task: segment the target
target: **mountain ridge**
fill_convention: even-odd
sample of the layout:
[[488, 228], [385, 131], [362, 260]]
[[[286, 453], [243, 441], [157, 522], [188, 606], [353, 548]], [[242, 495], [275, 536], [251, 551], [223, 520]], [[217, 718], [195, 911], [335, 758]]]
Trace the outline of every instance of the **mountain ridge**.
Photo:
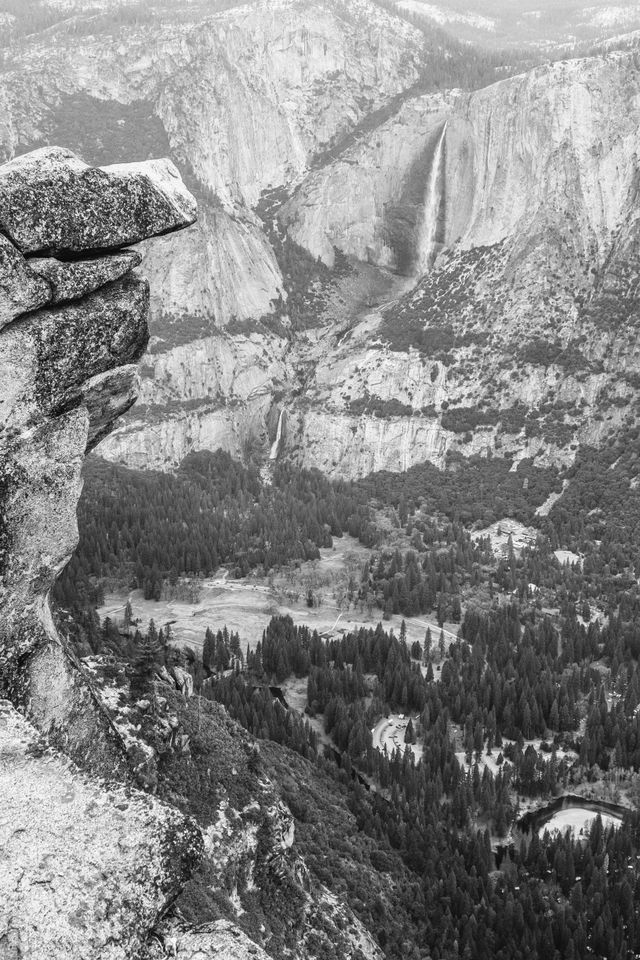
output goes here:
[[[633, 189], [633, 98], [637, 53], [633, 50], [543, 65], [475, 91], [418, 92], [429, 63], [418, 28], [363, 0], [354, 16], [370, 13], [365, 45], [342, 3], [303, 6], [290, 0], [274, 11], [264, 5], [229, 9], [207, 19], [207, 29], [194, 32], [192, 21], [162, 19], [146, 41], [134, 22], [105, 74], [97, 69], [110, 49], [100, 36], [89, 37], [78, 62], [61, 36], [50, 65], [44, 66], [37, 39], [14, 63], [29, 66], [18, 82], [8, 69], [0, 77], [0, 96], [29, 106], [29, 121], [18, 110], [1, 141], [11, 153], [19, 142], [75, 129], [96, 110], [110, 128], [104, 136], [95, 120], [92, 150], [125, 149], [119, 129], [130, 130], [147, 152], [165, 146], [183, 161], [201, 207], [200, 223], [171, 244], [161, 239], [145, 245], [146, 267], [152, 281], [152, 349], [142, 371], [144, 404], [105, 442], [104, 454], [139, 466], [172, 467], [193, 449], [221, 446], [241, 458], [249, 448], [269, 451], [281, 407], [290, 411], [281, 454], [347, 477], [429, 458], [444, 467], [449, 449], [471, 454], [491, 450], [567, 463], [576, 443], [604, 436], [624, 421], [625, 393], [606, 372], [593, 372], [605, 358], [588, 315], [608, 315], [613, 278], [629, 270], [623, 246], [634, 247], [632, 218], [614, 248], [609, 233], [633, 205], [625, 193]], [[552, 316], [553, 339], [564, 359], [558, 370], [530, 364], [531, 390], [505, 379], [514, 340], [546, 336], [538, 315]], [[322, 366], [344, 365], [345, 349], [363, 372], [328, 399]], [[465, 442], [443, 405], [462, 410], [483, 403], [485, 424]], [[235, 388], [217, 369], [220, 357], [238, 356], [261, 372]], [[425, 231], [425, 201], [436, 144], [445, 125], [440, 174], [434, 177], [436, 226]], [[460, 296], [456, 272], [472, 280], [478, 321], [448, 311]], [[558, 376], [574, 418], [540, 413]], [[392, 372], [387, 387], [378, 382], [381, 357], [392, 371], [409, 369], [422, 385], [412, 398]], [[633, 351], [610, 329], [607, 350], [635, 377]], [[443, 254], [421, 285], [418, 267], [432, 256], [420, 250], [420, 230]], [[257, 118], [277, 138], [278, 146], [255, 139]], [[510, 409], [515, 433], [501, 428], [497, 407]], [[583, 372], [565, 382], [569, 352]], [[400, 344], [421, 346], [398, 365]], [[524, 344], [520, 348], [533, 360], [546, 354]], [[233, 65], [225, 51], [229, 42], [239, 45]], [[257, 30], [267, 37], [263, 51], [256, 46]], [[599, 89], [606, 90], [606, 110], [598, 103]], [[633, 301], [625, 293], [626, 315], [633, 314]], [[541, 292], [534, 279], [541, 271], [546, 278]], [[260, 92], [249, 109], [248, 88]], [[482, 381], [469, 377], [474, 361]]]

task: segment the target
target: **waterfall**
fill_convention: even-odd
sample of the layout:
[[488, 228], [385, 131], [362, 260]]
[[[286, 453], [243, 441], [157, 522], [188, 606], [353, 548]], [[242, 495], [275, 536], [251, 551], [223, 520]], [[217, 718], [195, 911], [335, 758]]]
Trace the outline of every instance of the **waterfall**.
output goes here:
[[431, 167], [426, 184], [421, 222], [417, 231], [415, 274], [420, 275], [427, 272], [432, 265], [436, 252], [436, 238], [438, 219], [442, 198], [441, 174], [447, 125], [445, 122], [434, 151]]
[[274, 460], [277, 458], [279, 447], [281, 441], [283, 429], [285, 410], [282, 408], [279, 415], [276, 437], [271, 447], [269, 457], [270, 460]]

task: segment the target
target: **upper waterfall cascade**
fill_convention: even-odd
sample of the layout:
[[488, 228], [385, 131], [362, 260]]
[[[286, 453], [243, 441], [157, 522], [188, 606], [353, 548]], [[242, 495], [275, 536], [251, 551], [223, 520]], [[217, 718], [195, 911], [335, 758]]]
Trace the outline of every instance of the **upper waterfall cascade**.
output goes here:
[[270, 449], [269, 459], [273, 460], [277, 459], [280, 444], [282, 436], [285, 411], [283, 407], [280, 411], [277, 429], [276, 437]]
[[427, 272], [432, 266], [436, 251], [436, 239], [438, 219], [442, 198], [442, 167], [447, 127], [445, 122], [433, 155], [432, 163], [426, 185], [422, 219], [417, 231], [416, 254], [416, 274], [420, 275]]

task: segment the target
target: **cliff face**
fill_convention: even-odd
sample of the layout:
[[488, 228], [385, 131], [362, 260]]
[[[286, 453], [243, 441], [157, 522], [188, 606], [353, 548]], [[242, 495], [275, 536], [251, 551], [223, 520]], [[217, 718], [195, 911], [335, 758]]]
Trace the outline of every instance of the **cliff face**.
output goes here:
[[[637, 162], [638, 88], [635, 52], [618, 53], [546, 66], [475, 92], [410, 98], [308, 172], [277, 213], [278, 229], [331, 266], [336, 247], [357, 263], [351, 290], [343, 283], [334, 306], [319, 317], [317, 334], [297, 334], [288, 352], [284, 392], [279, 372], [268, 389], [289, 412], [282, 450], [309, 465], [348, 477], [376, 469], [402, 469], [427, 458], [442, 466], [450, 449], [466, 455], [493, 450], [546, 463], [570, 461], [578, 442], [598, 442], [631, 413], [638, 368], [634, 317], [637, 310]], [[162, 423], [162, 440], [175, 456], [196, 444], [218, 443], [232, 451], [242, 450], [238, 437], [252, 436], [266, 444], [265, 420], [270, 406], [265, 390], [258, 415], [252, 408], [186, 410]], [[144, 452], [136, 461], [162, 465], [162, 449], [140, 419], [111, 439], [108, 455], [130, 460], [138, 436]], [[406, 275], [404, 286], [390, 276], [389, 293], [359, 312], [351, 310], [349, 298], [359, 295], [360, 262]], [[166, 371], [159, 368], [148, 396], [160, 397], [166, 388]]]
[[[414, 86], [425, 64], [419, 36], [409, 25], [365, 0], [352, 4], [279, 0], [207, 16], [202, 4], [113, 38], [90, 34], [77, 49], [62, 30], [46, 48], [35, 36], [17, 48], [0, 75], [0, 94], [5, 110], [0, 139], [7, 157], [24, 145], [80, 128], [90, 151], [135, 151], [144, 156], [167, 150], [183, 164], [201, 201], [200, 223], [174, 238], [144, 242], [145, 264], [150, 279], [152, 351], [141, 370], [143, 404], [126, 417], [101, 448], [106, 456], [139, 466], [171, 467], [194, 448], [220, 446], [240, 457], [248, 448], [269, 450], [280, 406], [290, 411], [280, 452], [350, 477], [380, 466], [397, 469], [426, 458], [442, 464], [451, 448], [466, 454], [495, 448], [548, 461], [570, 459], [575, 443], [604, 436], [628, 412], [637, 370], [632, 323], [635, 305], [638, 85], [634, 50], [546, 66], [473, 93], [416, 95]], [[318, 280], [293, 243], [333, 266], [336, 248], [351, 258], [352, 275]], [[296, 319], [296, 284], [322, 301], [300, 324]], [[20, 295], [37, 305], [42, 276]], [[454, 411], [478, 408], [475, 420]]]
[[[188, 174], [200, 206], [199, 223], [172, 241], [152, 240], [144, 245], [145, 268], [152, 284], [151, 329], [164, 339], [164, 353], [178, 345], [182, 361], [185, 341], [210, 339], [209, 352], [217, 352], [218, 331], [232, 320], [258, 320], [286, 300], [285, 284], [273, 250], [253, 209], [264, 191], [296, 185], [326, 151], [342, 141], [361, 121], [417, 82], [422, 64], [421, 33], [367, 0], [326, 2], [310, 5], [300, 0], [261, 1], [210, 16], [202, 3], [183, 4], [179, 14], [165, 10], [141, 29], [131, 25], [115, 39], [83, 28], [81, 44], [60, 28], [46, 41], [35, 36], [13, 46], [0, 75], [0, 154], [8, 158], [32, 145], [57, 139], [74, 145], [97, 162], [169, 153]], [[151, 427], [132, 440], [138, 419], [109, 441], [109, 453], [131, 461], [136, 448], [149, 465], [164, 463], [156, 438], [160, 434], [171, 462], [198, 443], [218, 442], [236, 453], [244, 436], [264, 437], [268, 403], [220, 413], [207, 406], [195, 411], [189, 393], [178, 400], [164, 378], [164, 360], [145, 385]], [[272, 348], [269, 339], [256, 347], [256, 364]], [[166, 392], [172, 393], [172, 407], [165, 407]], [[150, 375], [154, 359], [144, 367]]]
[[[144, 244], [145, 270], [151, 282], [151, 330], [162, 327], [162, 319], [171, 318], [180, 326], [182, 318], [196, 322], [201, 330], [215, 334], [217, 329], [225, 327], [233, 318], [240, 320], [260, 317], [271, 312], [273, 303], [283, 295], [283, 282], [278, 263], [255, 215], [245, 208], [234, 210], [232, 214], [204, 200], [199, 204], [200, 214], [198, 224], [174, 238], [153, 239]], [[173, 345], [168, 341], [165, 349]]]
[[[434, 150], [419, 154], [445, 127], [438, 209], [440, 241], [447, 247], [457, 243], [464, 248], [492, 245], [516, 236], [527, 237], [563, 217], [572, 219], [564, 229], [575, 228], [577, 250], [587, 257], [595, 253], [600, 264], [610, 248], [611, 232], [622, 224], [636, 172], [637, 91], [635, 83], [635, 55], [619, 53], [603, 58], [576, 60], [543, 67], [468, 95], [457, 92], [445, 98], [420, 98], [405, 105], [398, 114], [324, 170], [307, 178], [282, 213], [296, 239], [315, 254], [324, 256], [334, 245], [360, 259], [387, 260], [387, 255], [361, 245], [361, 233], [378, 227], [377, 207], [400, 203], [410, 169], [423, 180], [414, 202], [420, 205], [429, 199], [427, 195]], [[360, 192], [368, 198], [369, 206], [359, 207]]]
[[[120, 248], [150, 235], [182, 229], [195, 220], [195, 204], [170, 160], [95, 169], [62, 148], [47, 148], [0, 166], [0, 228], [2, 239], [0, 266], [0, 412], [0, 696], [0, 743], [3, 808], [2, 845], [6, 855], [0, 868], [0, 951], [8, 956], [122, 958], [131, 956], [185, 880], [203, 852], [200, 834], [188, 819], [128, 787], [106, 791], [98, 781], [80, 773], [68, 758], [76, 757], [96, 775], [133, 779], [125, 744], [100, 700], [92, 681], [56, 633], [48, 603], [49, 591], [77, 541], [76, 512], [84, 457], [136, 397], [136, 362], [147, 344], [148, 284], [135, 271], [140, 255]], [[66, 751], [56, 755], [51, 743]], [[48, 737], [41, 742], [36, 727]]]
[[[288, 345], [285, 339], [265, 333], [223, 333], [214, 337], [206, 337], [166, 350], [161, 337], [152, 342], [152, 352], [145, 359], [139, 404], [131, 413], [125, 425], [100, 446], [101, 455], [124, 460], [131, 465], [144, 468], [150, 464], [176, 465], [192, 450], [222, 448], [241, 460], [253, 444], [267, 444], [269, 412], [272, 408], [274, 394], [284, 391], [292, 372], [287, 357]], [[140, 443], [141, 430], [145, 436], [144, 444]]]
[[351, 146], [332, 163], [310, 173], [294, 196], [281, 210], [280, 219], [294, 240], [332, 267], [334, 260], [334, 246], [357, 259], [409, 273], [415, 259], [415, 239], [420, 233], [422, 211], [437, 143], [450, 110], [450, 97], [432, 95], [408, 99], [393, 116], [376, 129], [374, 135], [364, 137]]
[[[114, 421], [135, 399], [136, 363], [147, 343], [148, 284], [130, 269], [140, 263], [137, 253], [103, 254], [156, 233], [167, 233], [187, 226], [195, 220], [195, 204], [170, 161], [92, 169], [68, 151], [49, 147], [0, 166], [0, 224], [4, 247], [1, 312], [7, 322], [0, 332], [0, 362], [3, 384], [0, 406], [3, 426], [0, 449], [2, 505], [2, 581], [0, 585], [0, 684], [15, 702], [22, 704], [44, 727], [57, 727], [68, 738], [70, 717], [77, 726], [76, 749], [101, 749], [88, 726], [74, 713], [76, 696], [86, 700], [83, 684], [77, 687], [74, 671], [54, 632], [46, 598], [57, 574], [71, 555], [77, 536], [75, 512], [80, 489], [80, 469], [85, 454], [111, 429]], [[66, 704], [51, 679], [51, 663], [58, 660], [57, 684], [71, 686]], [[19, 293], [29, 291], [27, 300]]]
[[542, 226], [546, 216], [553, 225], [561, 216], [572, 220], [564, 228], [576, 227], [578, 250], [601, 265], [610, 247], [612, 232], [622, 224], [637, 168], [636, 152], [638, 111], [634, 55], [620, 53], [601, 58], [567, 61], [500, 83], [461, 101], [447, 128], [445, 190], [461, 200], [454, 220], [447, 220], [447, 240], [454, 240], [461, 232], [463, 246], [491, 245], [518, 234], [525, 235]]
[[[319, 356], [296, 427], [288, 429], [286, 445], [302, 461], [349, 477], [374, 469], [403, 469], [426, 458], [442, 466], [449, 449], [468, 454], [496, 450], [546, 463], [570, 460], [578, 442], [598, 442], [626, 416], [634, 414], [637, 355], [637, 160], [638, 90], [635, 54], [615, 53], [608, 56], [555, 64], [468, 95], [451, 94], [444, 109], [419, 124], [437, 145], [422, 155], [423, 212], [432, 228], [414, 231], [416, 287], [394, 302], [363, 317], [329, 355]], [[323, 257], [335, 246], [355, 257], [388, 264], [389, 252], [381, 241], [411, 179], [394, 177], [399, 165], [392, 135], [394, 118], [324, 170], [307, 178], [280, 213], [298, 242]], [[412, 103], [399, 112], [397, 121], [418, 118]], [[361, 191], [366, 203], [348, 202]], [[394, 172], [386, 179], [387, 162]], [[377, 199], [388, 188], [383, 204]]]

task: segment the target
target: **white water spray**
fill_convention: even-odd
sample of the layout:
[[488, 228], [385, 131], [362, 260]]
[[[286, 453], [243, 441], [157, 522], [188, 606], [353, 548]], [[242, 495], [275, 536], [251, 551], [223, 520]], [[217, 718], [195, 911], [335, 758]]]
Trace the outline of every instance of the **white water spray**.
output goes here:
[[276, 437], [271, 447], [269, 457], [270, 460], [275, 460], [277, 457], [282, 435], [285, 411], [283, 407], [280, 412], [278, 421]]
[[426, 186], [423, 207], [422, 221], [417, 232], [416, 256], [416, 274], [420, 275], [426, 273], [432, 266], [436, 251], [436, 238], [438, 219], [442, 198], [441, 178], [447, 124], [445, 122], [433, 155], [432, 163]]

